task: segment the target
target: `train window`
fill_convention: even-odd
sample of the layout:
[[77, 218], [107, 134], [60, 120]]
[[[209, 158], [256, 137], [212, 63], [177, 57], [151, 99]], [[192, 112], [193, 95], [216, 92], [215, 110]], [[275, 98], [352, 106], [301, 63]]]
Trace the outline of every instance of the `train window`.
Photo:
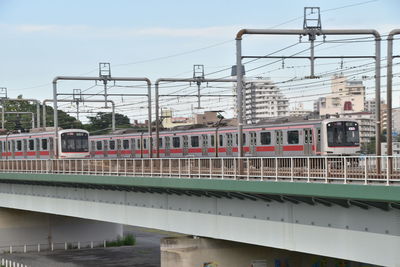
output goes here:
[[180, 137], [173, 137], [173, 147], [176, 148], [180, 147]]
[[296, 129], [295, 131], [288, 131], [287, 134], [287, 140], [288, 144], [298, 144], [299, 142], [299, 133]]
[[41, 139], [41, 149], [43, 150], [47, 150], [48, 148], [48, 140], [46, 139]]
[[235, 137], [236, 145], [238, 145], [238, 134], [235, 134]]
[[140, 149], [141, 149], [141, 139], [138, 139], [137, 142], [137, 148]]
[[245, 145], [246, 143], [246, 135], [247, 134], [243, 133], [242, 138], [242, 144]]
[[109, 143], [109, 149], [111, 150], [115, 150], [115, 140], [110, 140]]
[[8, 151], [11, 152], [12, 150], [12, 144], [11, 146], [12, 142], [13, 141], [8, 141]]
[[35, 150], [34, 145], [34, 140], [30, 139], [29, 141], [28, 139], [28, 149], [31, 151]]
[[123, 145], [122, 143], [123, 146], [123, 149], [129, 149], [129, 140], [128, 139], [124, 139], [123, 141]]
[[318, 129], [318, 142], [322, 141], [321, 140], [321, 131], [322, 130]]
[[22, 149], [22, 140], [17, 140], [16, 145], [16, 151], [21, 151]]
[[223, 146], [223, 135], [219, 135], [219, 146]]
[[213, 135], [211, 135], [211, 146], [214, 147], [215, 145], [215, 136]]
[[96, 149], [98, 150], [102, 150], [102, 141], [97, 141], [96, 144]]
[[162, 148], [163, 146], [163, 139], [161, 138], [159, 138], [159, 147]]
[[191, 146], [194, 147], [199, 147], [199, 136], [191, 136]]
[[147, 139], [143, 139], [143, 149], [146, 149], [147, 147]]
[[262, 139], [260, 140], [262, 145], [267, 145], [271, 144], [271, 132], [261, 132], [260, 138]]

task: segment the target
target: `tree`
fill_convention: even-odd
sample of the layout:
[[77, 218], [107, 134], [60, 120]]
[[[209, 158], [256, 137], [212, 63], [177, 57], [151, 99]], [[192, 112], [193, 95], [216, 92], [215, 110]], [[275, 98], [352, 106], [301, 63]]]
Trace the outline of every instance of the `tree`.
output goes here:
[[[112, 113], [99, 112], [95, 115], [97, 116], [88, 117], [90, 123], [85, 125], [84, 124], [84, 128], [90, 132], [94, 132], [98, 134], [101, 134], [110, 132], [112, 123]], [[116, 128], [129, 128], [131, 127], [129, 118], [126, 116], [122, 114], [116, 113], [115, 116], [115, 120]]]
[[[7, 130], [12, 131], [18, 130], [23, 132], [28, 130], [32, 128], [31, 123], [32, 118], [32, 114], [5, 114], [5, 121], [6, 119], [5, 127]], [[36, 103], [31, 104], [29, 101], [20, 101], [6, 100], [4, 102], [5, 112], [33, 112], [35, 120], [36, 122], [37, 114], [37, 108]], [[59, 126], [65, 129], [72, 128], [81, 128], [82, 124], [73, 117], [64, 112], [59, 110], [58, 112], [59, 120]], [[46, 106], [46, 116], [47, 126], [54, 126], [53, 119], [53, 108], [49, 106]], [[22, 94], [17, 97], [19, 99], [23, 99]], [[40, 104], [41, 109], [44, 107]], [[42, 120], [42, 114], [40, 114], [41, 118]]]

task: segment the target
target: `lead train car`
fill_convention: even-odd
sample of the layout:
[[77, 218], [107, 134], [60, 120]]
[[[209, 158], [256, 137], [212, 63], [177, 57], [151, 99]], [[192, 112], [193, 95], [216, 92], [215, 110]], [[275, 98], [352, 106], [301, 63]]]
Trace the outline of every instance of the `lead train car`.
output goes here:
[[[287, 123], [278, 123], [244, 126], [243, 131], [243, 144], [244, 156], [301, 156], [324, 155], [354, 155], [360, 152], [359, 135], [359, 127], [356, 121], [348, 119], [327, 119], [323, 120], [311, 120]], [[224, 157], [237, 156], [238, 151], [237, 146], [238, 139], [236, 127], [223, 127], [221, 128], [204, 128], [189, 130], [166, 131], [160, 132], [159, 147], [160, 157]], [[144, 158], [149, 157], [149, 138], [147, 134], [139, 133], [112, 135], [90, 136], [91, 158]], [[155, 143], [153, 140], [153, 155], [156, 155]]]
[[[54, 144], [55, 136], [55, 131], [49, 132], [27, 133], [15, 134], [0, 136], [0, 151], [1, 149], [0, 158], [3, 159], [42, 159], [55, 158], [55, 148]], [[89, 157], [88, 139], [89, 135], [87, 131], [76, 129], [69, 129], [67, 130], [62, 130], [58, 131], [58, 140], [57, 144], [58, 148], [59, 158], [82, 158]]]

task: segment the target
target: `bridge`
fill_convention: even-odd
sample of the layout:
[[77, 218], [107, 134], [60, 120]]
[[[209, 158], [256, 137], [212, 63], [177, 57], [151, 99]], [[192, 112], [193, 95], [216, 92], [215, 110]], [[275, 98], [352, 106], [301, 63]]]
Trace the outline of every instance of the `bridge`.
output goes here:
[[134, 225], [194, 235], [233, 241], [386, 266], [399, 266], [400, 228], [400, 157], [388, 156], [363, 156], [359, 157], [233, 158], [119, 159], [106, 159], [0, 160], [0, 201], [2, 207], [75, 217], [122, 224]]

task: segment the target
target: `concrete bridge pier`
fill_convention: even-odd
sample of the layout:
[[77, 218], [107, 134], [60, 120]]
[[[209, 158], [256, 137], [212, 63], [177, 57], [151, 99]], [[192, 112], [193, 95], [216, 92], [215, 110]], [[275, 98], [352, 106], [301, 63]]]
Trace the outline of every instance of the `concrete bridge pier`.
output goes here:
[[0, 208], [0, 252], [5, 251], [9, 251], [11, 245], [13, 248], [13, 252], [22, 251], [25, 249], [28, 251], [37, 250], [40, 243], [40, 250], [50, 249], [52, 242], [55, 249], [64, 248], [66, 241], [70, 247], [75, 246], [80, 242], [81, 247], [90, 246], [93, 240], [94, 246], [103, 244], [104, 240], [115, 240], [118, 236], [122, 236], [123, 232], [122, 224], [118, 224], [64, 216], [6, 208]]
[[378, 267], [373, 265], [322, 256], [303, 253], [292, 251], [235, 242], [208, 238], [184, 236], [186, 237], [169, 237], [161, 240], [161, 267], [184, 267], [188, 266], [209, 267], [222, 267], [224, 266], [235, 267], [298, 267]]

